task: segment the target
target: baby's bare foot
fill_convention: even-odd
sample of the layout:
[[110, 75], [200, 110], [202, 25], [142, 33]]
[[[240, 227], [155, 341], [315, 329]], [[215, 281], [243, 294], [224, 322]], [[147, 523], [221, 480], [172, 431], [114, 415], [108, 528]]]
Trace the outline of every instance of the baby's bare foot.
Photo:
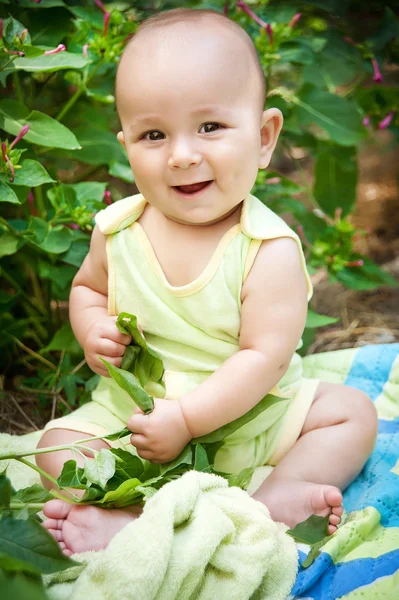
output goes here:
[[269, 486], [267, 480], [253, 496], [253, 498], [265, 504], [269, 510], [273, 520], [283, 522], [291, 528], [315, 514], [321, 516], [329, 516], [328, 534], [334, 534], [340, 522], [343, 511], [341, 490], [333, 486], [312, 483], [295, 479], [275, 479]]
[[140, 515], [143, 509], [139, 506], [123, 510], [109, 509], [103, 509], [93, 506], [75, 505], [57, 499], [47, 502], [42, 510], [47, 518], [42, 525], [52, 534], [59, 544], [64, 554], [68, 556], [77, 553], [93, 550], [97, 551], [105, 548], [111, 540], [122, 528]]

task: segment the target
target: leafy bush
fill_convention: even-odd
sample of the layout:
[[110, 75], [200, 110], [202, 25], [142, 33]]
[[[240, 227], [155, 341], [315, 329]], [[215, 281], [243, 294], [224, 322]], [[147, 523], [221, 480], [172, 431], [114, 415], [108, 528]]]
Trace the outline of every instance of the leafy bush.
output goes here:
[[[288, 3], [280, 1], [215, 2], [111, 2], [104, 5], [98, 0], [75, 1], [51, 0], [0, 0], [1, 22], [0, 57], [0, 117], [2, 160], [0, 164], [0, 264], [2, 279], [0, 291], [0, 366], [9, 377], [23, 373], [23, 386], [66, 395], [71, 406], [86, 399], [95, 382], [65, 316], [71, 281], [87, 252], [94, 213], [107, 204], [135, 191], [134, 180], [125, 153], [114, 136], [118, 128], [113, 89], [117, 61], [126, 43], [143, 19], [161, 10], [184, 6], [222, 10], [246, 29], [255, 42], [268, 82], [268, 105], [281, 108], [286, 122], [279, 146], [290, 157], [299, 149], [314, 160], [314, 188], [305, 189], [278, 173], [260, 171], [253, 192], [278, 213], [290, 213], [302, 239], [311, 272], [327, 269], [330, 279], [360, 290], [395, 282], [375, 264], [353, 251], [355, 230], [349, 219], [356, 199], [357, 149], [372, 128], [380, 129], [390, 126], [397, 137], [396, 90], [384, 81], [384, 65], [397, 59], [399, 25], [391, 9], [378, 13], [359, 40], [355, 38], [361, 3], [337, 0]], [[313, 328], [328, 322], [310, 312], [308, 326]], [[310, 210], [298, 198], [298, 193], [305, 193]]]

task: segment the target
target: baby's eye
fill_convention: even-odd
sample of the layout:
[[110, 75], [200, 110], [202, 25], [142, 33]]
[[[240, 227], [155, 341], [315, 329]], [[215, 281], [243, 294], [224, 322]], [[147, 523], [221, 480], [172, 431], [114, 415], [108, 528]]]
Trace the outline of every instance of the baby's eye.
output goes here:
[[216, 130], [223, 127], [219, 123], [213, 122], [207, 122], [209, 123], [205, 123], [201, 126], [200, 131], [204, 126], [205, 130], [205, 133], [210, 133]]
[[[162, 139], [163, 139], [164, 134], [157, 130], [152, 130], [142, 135], [140, 139], [144, 139], [150, 141], [158, 141]], [[149, 137], [152, 136], [154, 137]]]

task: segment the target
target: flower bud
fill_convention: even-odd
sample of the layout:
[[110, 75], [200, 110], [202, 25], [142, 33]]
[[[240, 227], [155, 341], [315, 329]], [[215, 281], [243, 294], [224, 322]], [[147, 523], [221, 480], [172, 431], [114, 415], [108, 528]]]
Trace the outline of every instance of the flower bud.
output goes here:
[[44, 54], [45, 55], [52, 55], [66, 50], [66, 48], [64, 44], [60, 44], [54, 49], [45, 51]]
[[374, 71], [373, 81], [380, 83], [383, 81], [383, 75], [381, 74], [377, 60], [374, 57], [372, 60], [372, 63]]
[[378, 124], [378, 129], [381, 130], [382, 130], [388, 127], [390, 124], [392, 120], [395, 113], [393, 112], [395, 111], [391, 111], [391, 112], [387, 114], [385, 118]]
[[25, 136], [29, 129], [30, 125], [28, 124], [23, 126], [17, 136], [13, 141], [10, 146], [10, 150]]
[[296, 13], [292, 18], [289, 23], [289, 27], [292, 28], [294, 27], [297, 22], [298, 22], [302, 15], [302, 13]]

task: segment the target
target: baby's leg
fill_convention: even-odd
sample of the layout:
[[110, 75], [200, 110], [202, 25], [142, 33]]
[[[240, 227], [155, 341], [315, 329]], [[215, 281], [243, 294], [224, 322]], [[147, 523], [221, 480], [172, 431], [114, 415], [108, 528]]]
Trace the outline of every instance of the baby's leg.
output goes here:
[[[47, 519], [42, 523], [58, 542], [64, 553], [69, 556], [77, 552], [83, 552], [89, 550], [99, 550], [106, 547], [114, 535], [140, 514], [142, 510], [141, 506], [135, 506], [128, 510], [107, 510], [92, 506], [82, 506], [72, 504], [56, 499], [50, 501], [45, 504], [43, 511]], [[36, 456], [37, 465], [56, 479], [61, 472], [63, 465], [67, 460], [76, 459], [79, 465], [83, 465], [83, 457], [73, 456], [71, 450], [47, 453]], [[69, 444], [75, 441], [91, 436], [85, 433], [59, 429], [46, 431], [38, 444], [39, 448]], [[109, 447], [107, 443], [101, 440], [84, 444], [98, 450]], [[49, 480], [42, 477], [43, 485], [49, 489], [54, 486]], [[81, 490], [73, 490], [74, 495], [82, 495]], [[91, 456], [88, 451], [86, 456]]]
[[282, 521], [291, 527], [308, 518], [311, 514], [330, 515], [329, 534], [334, 533], [339, 523], [342, 512], [342, 491], [349, 485], [362, 469], [374, 447], [377, 433], [377, 418], [375, 409], [369, 397], [361, 391], [342, 385], [326, 383], [320, 383], [314, 401], [306, 419], [299, 439], [253, 496], [257, 500], [263, 502], [269, 509], [273, 520]]
[[[76, 455], [68, 450], [59, 451], [36, 455], [36, 464], [42, 469], [48, 473], [55, 479], [59, 476], [65, 462], [71, 459], [77, 460], [78, 466], [83, 466], [83, 458], [76, 453]], [[85, 438], [92, 437], [91, 434], [69, 430], [61, 429], [53, 429], [45, 432], [40, 440], [38, 444], [38, 448], [44, 448], [48, 447], [72, 444], [72, 443]], [[83, 445], [99, 450], [103, 448], [109, 448], [109, 446], [104, 440], [97, 440]], [[45, 488], [50, 489], [54, 487], [51, 481], [42, 476], [42, 483]], [[86, 456], [91, 457], [89, 452], [83, 451]]]

